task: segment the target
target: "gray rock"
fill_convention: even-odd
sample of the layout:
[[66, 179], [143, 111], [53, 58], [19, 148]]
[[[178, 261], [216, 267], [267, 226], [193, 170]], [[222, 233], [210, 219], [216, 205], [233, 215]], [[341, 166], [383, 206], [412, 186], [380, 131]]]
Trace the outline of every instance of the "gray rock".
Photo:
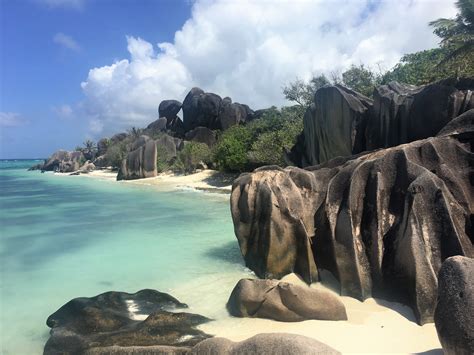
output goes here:
[[[401, 84], [394, 82], [378, 87], [374, 92], [374, 102], [373, 113], [368, 121], [366, 149], [370, 150], [394, 146], [434, 136], [450, 121], [454, 118], [474, 107], [474, 98], [472, 94], [474, 87], [474, 80], [469, 81], [465, 80], [447, 80], [419, 87]], [[462, 90], [466, 86], [470, 88]]]
[[59, 150], [46, 160], [44, 166], [43, 164], [42, 170], [49, 171], [55, 171], [64, 173], [77, 171], [84, 162], [85, 158], [82, 152], [78, 151], [69, 152], [63, 150]]
[[163, 346], [157, 345], [159, 346], [119, 346], [97, 347], [85, 350], [82, 355], [185, 355], [191, 349], [187, 347]]
[[123, 132], [124, 133], [119, 133], [114, 135], [110, 140], [112, 144], [115, 144], [122, 141], [128, 137], [128, 134]]
[[225, 130], [233, 126], [241, 123], [246, 122], [247, 116], [247, 112], [246, 108], [242, 105], [238, 103], [234, 103], [227, 101], [223, 101], [220, 110], [218, 119], [215, 128]]
[[145, 136], [141, 136], [132, 144], [132, 148], [136, 148], [128, 153], [126, 159], [123, 160], [119, 172], [117, 176], [117, 180], [125, 180], [145, 178], [157, 176], [157, 168], [156, 164], [157, 158], [157, 146], [155, 141]]
[[185, 139], [189, 141], [193, 141], [206, 144], [210, 147], [214, 146], [216, 143], [216, 134], [211, 130], [205, 127], [196, 127], [196, 128], [186, 133], [185, 138]]
[[[102, 348], [104, 353], [121, 354], [119, 347], [133, 349], [133, 347], [144, 347], [152, 351], [157, 351], [156, 346], [190, 347], [210, 336], [194, 328], [198, 325], [210, 321], [206, 317], [189, 313], [172, 313], [167, 310], [188, 307], [171, 296], [154, 290], [142, 290], [134, 294], [130, 294], [122, 292], [109, 292], [90, 298], [77, 298], [70, 301], [47, 318], [47, 325], [51, 328], [50, 337], [44, 348], [44, 355], [61, 354], [98, 353], [93, 348]], [[138, 320], [137, 316], [146, 316], [145, 320]], [[148, 352], [154, 354], [160, 352]]]
[[168, 119], [170, 121], [174, 119], [177, 115], [181, 108], [182, 104], [182, 103], [176, 100], [165, 100], [160, 103], [158, 111], [159, 111], [159, 117], [164, 117]]
[[453, 256], [444, 261], [438, 275], [438, 298], [434, 316], [437, 332], [445, 354], [450, 355], [463, 355], [474, 354], [474, 259], [458, 256]]
[[250, 174], [243, 174], [233, 183], [231, 205], [234, 228], [246, 265], [260, 277], [279, 278], [292, 272], [298, 273], [307, 283], [318, 280], [318, 268], [331, 271], [341, 283], [340, 293], [363, 300], [372, 295], [410, 304], [420, 324], [432, 322], [437, 292], [437, 274], [445, 258], [452, 255], [474, 256], [472, 219], [474, 202], [472, 183], [474, 169], [472, 164], [474, 132], [473, 109], [452, 121], [439, 136], [391, 148], [334, 160], [305, 170], [292, 167], [284, 169], [269, 167], [258, 169]]
[[194, 346], [188, 354], [204, 354], [215, 355], [219, 354], [240, 355], [274, 355], [303, 354], [340, 354], [338, 351], [329, 346], [314, 339], [299, 335], [284, 333], [262, 333], [240, 342], [233, 342], [224, 338], [213, 338], [207, 339]]
[[267, 280], [241, 279], [234, 288], [227, 304], [227, 309], [231, 315], [239, 317], [252, 317], [273, 319], [279, 321], [291, 322], [300, 321], [311, 319], [324, 320], [347, 320], [347, 316], [345, 307], [338, 297], [329, 292], [317, 289], [311, 288], [306, 285], [302, 286], [276, 280]]
[[88, 173], [94, 170], [95, 170], [95, 165], [89, 161], [88, 161], [82, 165], [79, 170], [82, 173]]
[[148, 125], [147, 128], [147, 129], [152, 131], [155, 132], [166, 131], [167, 127], [168, 121], [166, 117], [161, 117], [156, 120]]

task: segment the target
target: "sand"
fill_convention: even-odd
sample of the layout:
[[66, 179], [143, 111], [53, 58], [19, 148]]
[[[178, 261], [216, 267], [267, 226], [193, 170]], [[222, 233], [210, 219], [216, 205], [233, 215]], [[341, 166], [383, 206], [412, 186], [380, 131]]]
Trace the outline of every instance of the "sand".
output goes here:
[[[133, 180], [120, 181], [117, 183], [153, 186], [160, 188], [160, 190], [187, 189], [191, 189], [200, 190], [208, 192], [221, 193], [230, 194], [232, 183], [237, 175], [223, 173], [215, 170], [207, 169], [192, 174], [184, 175], [180, 175], [169, 173], [163, 173], [155, 177]], [[95, 170], [89, 173], [79, 175], [86, 177], [112, 181], [116, 181], [117, 172], [110, 169], [102, 169], [100, 170]], [[70, 175], [70, 173], [54, 173], [57, 175]]]

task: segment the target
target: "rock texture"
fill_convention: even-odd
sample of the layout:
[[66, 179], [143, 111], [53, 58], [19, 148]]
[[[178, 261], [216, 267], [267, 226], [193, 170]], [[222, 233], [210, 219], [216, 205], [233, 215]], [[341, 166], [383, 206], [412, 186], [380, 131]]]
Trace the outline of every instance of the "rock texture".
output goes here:
[[474, 88], [474, 79], [463, 79], [459, 80], [451, 79], [420, 87], [416, 87], [409, 85], [404, 85], [394, 82], [378, 87], [374, 92], [374, 102], [373, 113], [370, 117], [367, 126], [367, 139], [366, 146], [367, 150], [390, 147], [434, 136], [451, 120], [464, 112], [474, 108], [474, 97], [471, 92]]
[[227, 97], [223, 99], [220, 96], [213, 93], [205, 93], [201, 88], [193, 88], [187, 95], [182, 105], [184, 125], [185, 132], [188, 132], [198, 127], [205, 127], [213, 130], [217, 129], [224, 130], [232, 126], [252, 119], [253, 112], [248, 106], [237, 103], [232, 103], [231, 99]]
[[458, 256], [447, 258], [443, 263], [438, 275], [438, 299], [434, 319], [439, 338], [443, 348], [444, 353], [448, 355], [463, 355], [474, 354], [474, 259]]
[[267, 280], [241, 279], [237, 284], [233, 290], [227, 304], [227, 309], [231, 315], [239, 317], [253, 317], [273, 319], [279, 321], [291, 322], [300, 321], [311, 319], [324, 320], [347, 320], [347, 316], [345, 307], [338, 297], [329, 292], [311, 288], [307, 286], [302, 286], [276, 280]]
[[254, 173], [241, 175], [234, 183], [231, 198], [231, 206], [235, 232], [247, 266], [260, 277], [277, 278], [292, 272], [299, 273], [307, 283], [318, 280], [318, 268], [329, 270], [340, 280], [342, 295], [348, 295], [363, 300], [372, 295], [393, 298], [411, 305], [420, 323], [432, 322], [437, 292], [437, 274], [445, 258], [455, 255], [474, 257], [473, 240], [474, 191], [473, 187], [474, 109], [452, 121], [435, 137], [361, 155], [337, 159], [305, 170], [293, 167], [282, 169], [271, 167], [257, 169]]
[[299, 335], [284, 333], [263, 333], [237, 343], [224, 338], [215, 338], [207, 339], [194, 346], [189, 353], [194, 355], [201, 354], [217, 354], [240, 355], [246, 354], [249, 355], [276, 355], [299, 354], [340, 354], [338, 351], [314, 339]]
[[349, 156], [374, 149], [391, 147], [436, 135], [452, 119], [474, 107], [474, 79], [450, 79], [419, 87], [392, 82], [378, 87], [374, 90], [374, 101], [340, 85], [322, 87], [316, 92], [313, 102], [307, 110], [304, 117], [304, 131], [291, 151], [288, 158], [296, 165], [302, 167], [320, 164], [337, 157]]
[[165, 100], [160, 103], [158, 111], [159, 111], [159, 117], [164, 117], [171, 121], [176, 117], [178, 113], [181, 109], [182, 103], [176, 100]]
[[155, 141], [146, 136], [141, 136], [133, 142], [130, 148], [131, 150], [128, 154], [126, 159], [122, 160], [122, 165], [117, 176], [117, 180], [126, 180], [153, 177], [157, 175], [157, 168], [156, 164], [157, 160], [157, 145]]
[[196, 127], [196, 128], [186, 133], [185, 138], [185, 139], [189, 141], [193, 141], [206, 144], [210, 147], [214, 146], [217, 142], [216, 135], [213, 131], [205, 127]]
[[[108, 353], [114, 354], [112, 347], [143, 347], [157, 350], [155, 346], [192, 346], [209, 337], [194, 327], [210, 320], [200, 315], [185, 313], [174, 313], [164, 310], [188, 307], [171, 296], [154, 290], [142, 290], [134, 294], [119, 292], [109, 292], [90, 298], [77, 298], [72, 300], [48, 317], [47, 324], [51, 329], [51, 335], [44, 348], [44, 355], [57, 354]], [[101, 348], [105, 351], [98, 351], [91, 348]]]
[[69, 152], [63, 150], [59, 150], [49, 157], [45, 162], [41, 170], [47, 171], [68, 172], [72, 172], [77, 171], [86, 160], [82, 152], [78, 151]]

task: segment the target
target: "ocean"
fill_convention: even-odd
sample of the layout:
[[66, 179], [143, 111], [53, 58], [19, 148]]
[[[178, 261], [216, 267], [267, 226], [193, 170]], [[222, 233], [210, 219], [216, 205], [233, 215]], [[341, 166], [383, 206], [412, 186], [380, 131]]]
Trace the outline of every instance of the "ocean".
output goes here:
[[190, 311], [215, 319], [226, 319], [225, 303], [233, 287], [241, 277], [252, 277], [251, 272], [245, 268], [233, 230], [229, 204], [229, 196], [188, 190], [167, 191], [153, 186], [141, 186], [80, 176], [64, 176], [25, 170], [40, 161], [29, 160], [0, 161], [0, 334], [1, 354], [41, 354], [49, 335], [46, 318], [73, 297], [88, 297], [112, 290], [132, 293], [144, 288], [150, 288], [169, 293], [190, 306]]

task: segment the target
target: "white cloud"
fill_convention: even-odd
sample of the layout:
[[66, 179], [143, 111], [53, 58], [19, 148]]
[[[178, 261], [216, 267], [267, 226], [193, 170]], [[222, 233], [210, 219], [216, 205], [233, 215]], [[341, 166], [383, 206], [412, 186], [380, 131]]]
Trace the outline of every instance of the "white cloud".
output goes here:
[[47, 6], [51, 8], [59, 8], [57, 7], [76, 9], [76, 10], [80, 10], [84, 7], [85, 0], [35, 0], [38, 2]]
[[72, 37], [60, 32], [61, 33], [56, 33], [53, 38], [53, 41], [63, 47], [72, 50], [76, 52], [78, 52], [82, 49], [79, 45]]
[[87, 78], [81, 85], [86, 96], [84, 106], [97, 131], [100, 121], [109, 133], [119, 128], [145, 125], [155, 119], [158, 105], [162, 99], [174, 98], [182, 101], [187, 91], [193, 86], [225, 96], [230, 96], [236, 101], [246, 103], [255, 109], [275, 105], [286, 104], [281, 91], [282, 86], [296, 77], [308, 78], [313, 74], [341, 71], [353, 64], [363, 63], [375, 68], [378, 64], [387, 69], [393, 66], [403, 54], [434, 47], [438, 40], [427, 23], [435, 18], [455, 16], [454, 3], [445, 0], [431, 1], [425, 0], [375, 1], [257, 1], [199, 0], [194, 3], [191, 17], [175, 35], [173, 43], [160, 43], [156, 46], [141, 38], [127, 37], [130, 59], [124, 59], [107, 66], [91, 69]]
[[28, 123], [29, 122], [20, 115], [21, 114], [10, 112], [0, 112], [0, 126], [3, 127], [15, 127], [24, 125]]

